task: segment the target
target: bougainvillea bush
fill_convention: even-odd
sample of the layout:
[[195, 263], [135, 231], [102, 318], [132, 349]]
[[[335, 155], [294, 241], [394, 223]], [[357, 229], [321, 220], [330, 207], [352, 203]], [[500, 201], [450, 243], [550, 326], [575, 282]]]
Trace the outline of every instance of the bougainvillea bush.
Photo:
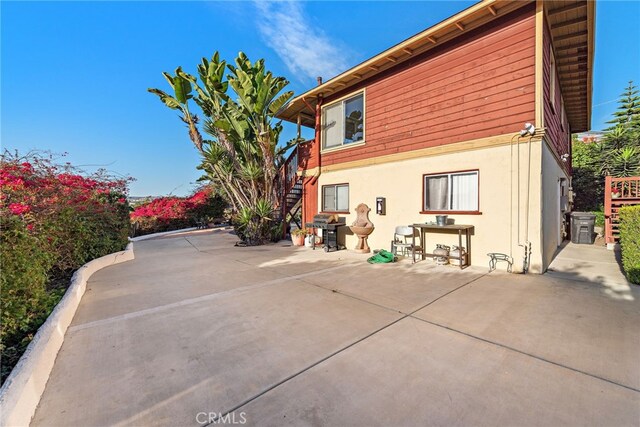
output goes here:
[[126, 200], [128, 179], [115, 179], [102, 170], [90, 175], [84, 174], [69, 165], [57, 165], [51, 156], [32, 154], [23, 157], [5, 152], [0, 159], [0, 250], [2, 272], [0, 279], [2, 328], [0, 334], [1, 366], [3, 382], [39, 327], [64, 293], [74, 270], [92, 259], [121, 250], [126, 246], [129, 229], [129, 208]]
[[180, 229], [195, 226], [199, 224], [216, 221], [223, 217], [226, 204], [220, 196], [214, 193], [210, 186], [198, 190], [188, 197], [161, 197], [142, 204], [136, 207], [131, 214], [131, 219], [134, 229], [134, 234], [139, 235]]

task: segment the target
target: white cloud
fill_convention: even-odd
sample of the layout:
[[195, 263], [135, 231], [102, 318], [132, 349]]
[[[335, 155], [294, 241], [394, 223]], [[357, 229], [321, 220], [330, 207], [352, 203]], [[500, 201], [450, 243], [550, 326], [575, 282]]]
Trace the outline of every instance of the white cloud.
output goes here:
[[348, 69], [348, 64], [336, 42], [332, 40], [306, 17], [300, 3], [291, 1], [275, 2], [256, 1], [258, 28], [268, 44], [284, 62], [292, 73], [301, 81], [306, 81], [321, 76], [325, 81]]

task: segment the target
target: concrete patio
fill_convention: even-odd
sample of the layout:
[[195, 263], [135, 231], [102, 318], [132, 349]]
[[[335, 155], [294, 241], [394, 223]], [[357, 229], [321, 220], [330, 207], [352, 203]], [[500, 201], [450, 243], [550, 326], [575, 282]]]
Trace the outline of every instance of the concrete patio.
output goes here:
[[279, 245], [243, 248], [233, 247], [236, 237], [224, 231], [200, 231], [134, 243], [135, 260], [103, 269], [92, 278], [60, 352], [32, 424], [38, 426], [166, 425], [179, 426], [225, 423], [256, 425], [545, 425], [639, 425], [640, 416], [640, 287], [631, 287], [604, 271], [579, 253], [584, 266], [557, 265], [552, 275], [513, 275], [476, 268], [437, 267], [427, 261], [413, 265], [407, 261], [384, 265], [368, 265], [365, 256], [346, 251], [328, 253]]

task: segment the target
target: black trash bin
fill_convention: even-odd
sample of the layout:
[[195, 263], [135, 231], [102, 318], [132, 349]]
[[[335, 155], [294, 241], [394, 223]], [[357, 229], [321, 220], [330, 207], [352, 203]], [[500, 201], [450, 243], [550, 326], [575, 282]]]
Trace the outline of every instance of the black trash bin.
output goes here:
[[595, 237], [595, 233], [594, 231], [596, 214], [594, 214], [583, 212], [571, 212], [571, 242], [578, 244], [593, 244]]

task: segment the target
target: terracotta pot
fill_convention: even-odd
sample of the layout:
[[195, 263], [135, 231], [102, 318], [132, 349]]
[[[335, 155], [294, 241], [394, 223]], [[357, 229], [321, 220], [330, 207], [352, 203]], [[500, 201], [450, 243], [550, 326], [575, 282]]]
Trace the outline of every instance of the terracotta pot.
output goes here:
[[304, 245], [305, 235], [291, 235], [292, 242], [294, 246], [302, 246]]

